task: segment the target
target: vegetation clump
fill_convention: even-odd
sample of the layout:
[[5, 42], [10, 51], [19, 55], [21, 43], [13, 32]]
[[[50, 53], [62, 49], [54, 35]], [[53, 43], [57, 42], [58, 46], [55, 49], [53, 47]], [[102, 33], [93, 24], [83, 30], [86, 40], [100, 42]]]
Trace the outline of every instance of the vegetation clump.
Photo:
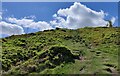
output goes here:
[[119, 70], [118, 65], [118, 49], [120, 45], [119, 35], [120, 29], [120, 28], [114, 27], [111, 26], [112, 22], [109, 22], [109, 26], [112, 28], [102, 27], [87, 27], [74, 30], [58, 28], [50, 30], [28, 34], [20, 35], [15, 35], [8, 37], [0, 39], [0, 41], [2, 44], [2, 59], [0, 59], [2, 63], [2, 73], [5, 74], [11, 74], [14, 76], [18, 74], [67, 74], [97, 74], [95, 73], [104, 74], [118, 73]]

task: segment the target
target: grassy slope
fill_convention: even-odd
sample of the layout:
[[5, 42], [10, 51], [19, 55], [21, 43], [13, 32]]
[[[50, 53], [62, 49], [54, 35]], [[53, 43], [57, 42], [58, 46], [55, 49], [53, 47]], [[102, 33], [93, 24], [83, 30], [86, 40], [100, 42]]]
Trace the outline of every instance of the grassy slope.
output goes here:
[[[2, 44], [2, 61], [3, 73], [8, 73], [17, 74], [21, 73], [22, 74], [32, 73], [49, 74], [89, 74], [100, 73], [104, 74], [117, 73], [118, 71], [118, 48], [120, 44], [120, 43], [118, 40], [120, 29], [120, 28], [80, 28], [82, 29], [73, 30], [63, 29], [59, 29], [48, 31], [34, 33], [23, 35], [13, 36], [6, 38], [4, 38], [1, 40]], [[58, 62], [60, 63], [59, 65], [53, 64], [51, 64], [56, 66], [52, 68], [46, 66], [49, 62], [51, 65], [49, 58], [50, 58], [48, 54], [48, 57], [47, 55], [52, 47], [64, 47], [68, 49], [74, 56], [74, 51], [81, 51], [85, 53], [83, 57], [84, 58], [83, 60], [75, 59], [74, 58], [74, 62], [65, 63], [63, 62]], [[41, 60], [43, 60], [42, 62], [38, 62]]]

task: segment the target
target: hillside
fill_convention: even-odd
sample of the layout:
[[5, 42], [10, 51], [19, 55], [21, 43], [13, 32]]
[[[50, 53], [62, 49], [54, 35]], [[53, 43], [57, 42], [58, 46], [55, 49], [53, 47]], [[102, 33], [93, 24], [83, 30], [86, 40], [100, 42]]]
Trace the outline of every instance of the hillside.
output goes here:
[[118, 50], [120, 43], [118, 39], [120, 35], [120, 28], [112, 28], [98, 27], [94, 28], [86, 27], [87, 28], [82, 28], [75, 30], [66, 29], [62, 29], [58, 28], [54, 30], [47, 30], [42, 32], [38, 32], [29, 34], [19, 35], [15, 35], [1, 39], [0, 38], [0, 42], [2, 46], [2, 60], [1, 58], [2, 64], [2, 70], [3, 74], [52, 74], [114, 74], [118, 73], [119, 69], [118, 68]]

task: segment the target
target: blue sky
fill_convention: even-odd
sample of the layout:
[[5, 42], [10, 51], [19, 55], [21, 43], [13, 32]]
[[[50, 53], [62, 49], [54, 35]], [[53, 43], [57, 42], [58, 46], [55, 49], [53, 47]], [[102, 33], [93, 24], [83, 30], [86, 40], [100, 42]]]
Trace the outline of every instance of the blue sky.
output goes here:
[[50, 1], [50, 3], [44, 2], [25, 2], [27, 3], [23, 2], [19, 3], [21, 2], [17, 3], [3, 3], [3, 9], [7, 10], [3, 16], [4, 18], [4, 16], [7, 17], [14, 15], [14, 17], [19, 18], [32, 15], [36, 16], [36, 20], [35, 18], [36, 21], [41, 20], [42, 22], [42, 20], [46, 21], [50, 21], [52, 19], [52, 15], [56, 13], [60, 8], [66, 8], [72, 5], [73, 3], [55, 2], [51, 3]]
[[[73, 2], [13, 2], [7, 3], [9, 2], [3, 2], [3, 7], [2, 5], [3, 10], [6, 10], [4, 14], [3, 12], [3, 17], [9, 17], [13, 16], [17, 18], [21, 18], [26, 16], [30, 16], [32, 15], [36, 16], [36, 19], [34, 20], [39, 21], [37, 20], [50, 21], [52, 19], [52, 15], [56, 13], [60, 8], [66, 8], [71, 6], [72, 4], [73, 6]], [[80, 3], [84, 4], [90, 8], [97, 11], [103, 10], [108, 13], [109, 13], [110, 16], [106, 17], [109, 19], [112, 16], [117, 17], [118, 15], [118, 3], [116, 2], [82, 2]], [[116, 24], [117, 26], [117, 21]]]
[[[15, 18], [19, 20], [24, 18], [27, 17], [27, 19], [32, 18], [33, 21], [34, 19], [33, 23], [34, 22], [44, 21], [47, 22], [49, 25], [50, 21], [54, 20], [53, 14], [54, 15], [55, 13], [56, 15], [59, 9], [63, 9], [70, 8], [70, 6], [71, 6], [75, 3], [71, 2], [13, 2], [7, 3], [9, 2], [3, 2], [2, 4], [2, 8], [3, 12], [2, 13], [2, 17], [3, 21], [7, 22], [6, 18]], [[92, 10], [97, 11], [95, 12], [100, 12], [100, 10], [102, 10], [106, 13], [109, 14], [103, 18], [105, 19], [103, 20], [109, 20], [113, 17], [115, 17], [116, 20], [115, 21], [114, 26], [117, 26], [118, 24], [118, 19], [117, 21], [118, 15], [118, 3], [116, 2], [81, 2], [81, 4]], [[34, 28], [30, 28], [30, 32], [35, 32], [40, 30]], [[27, 27], [23, 27], [24, 31], [26, 31], [26, 28]], [[13, 22], [12, 24], [14, 24], [19, 25], [19, 24]], [[63, 16], [59, 16], [62, 17], [64, 20], [64, 17]], [[28, 32], [24, 32], [26, 33]]]

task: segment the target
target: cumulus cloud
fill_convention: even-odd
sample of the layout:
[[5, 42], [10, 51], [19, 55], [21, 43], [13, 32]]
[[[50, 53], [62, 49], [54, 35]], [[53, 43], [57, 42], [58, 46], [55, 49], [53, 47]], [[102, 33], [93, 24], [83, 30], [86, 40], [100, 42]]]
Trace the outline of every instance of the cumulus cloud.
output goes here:
[[11, 18], [7, 18], [7, 21], [13, 23], [17, 24], [24, 27], [28, 27], [29, 25], [30, 24], [34, 22], [34, 20], [30, 19], [24, 19], [26, 18], [21, 19]]
[[24, 32], [23, 28], [15, 24], [12, 24], [2, 21], [0, 23], [1, 31], [0, 29], [0, 34], [14, 35], [24, 34]]
[[0, 14], [0, 22], [2, 20], [2, 16]]
[[[33, 28], [34, 29], [38, 31], [41, 31], [51, 29], [53, 29], [57, 27], [62, 28], [74, 29], [86, 27], [100, 27], [98, 26], [102, 27], [107, 25], [108, 21], [105, 21], [105, 17], [108, 16], [108, 13], [106, 13], [102, 10], [98, 11], [93, 10], [82, 4], [77, 2], [76, 1], [73, 5], [68, 8], [60, 9], [58, 10], [56, 14], [53, 15], [53, 17], [54, 19], [49, 22], [43, 21], [37, 21], [37, 22], [33, 19], [37, 18], [33, 15], [24, 17], [25, 18], [19, 19], [12, 17], [6, 18], [6, 21], [4, 21], [0, 22], [0, 26], [2, 27], [2, 31], [0, 31], [0, 34], [6, 34], [10, 35], [17, 34], [23, 34], [25, 30], [26, 33], [26, 28], [30, 28], [31, 29], [27, 30], [27, 33], [30, 33], [32, 28], [33, 31], [31, 32], [34, 32]], [[116, 18], [114, 17], [112, 17], [111, 20], [114, 25]], [[0, 13], [0, 19], [2, 19], [2, 13]]]
[[0, 22], [2, 19], [2, 12], [0, 12]]
[[104, 20], [104, 18], [107, 14], [103, 11], [102, 10], [98, 12], [91, 9], [80, 3], [75, 2], [70, 8], [63, 9], [59, 9], [55, 15], [53, 15], [53, 16], [55, 20], [49, 22], [53, 25], [53, 26], [67, 28], [71, 29], [75, 29], [85, 27], [87, 26], [90, 27], [105, 26], [107, 23], [108, 22]]
[[111, 19], [112, 24], [114, 24], [116, 20], [115, 16], [114, 18], [113, 16]]
[[36, 16], [35, 15], [32, 15], [28, 16], [24, 17], [24, 18], [29, 19], [36, 19]]
[[[103, 11], [102, 10], [98, 12], [91, 9], [80, 3], [76, 2], [73, 5], [68, 8], [63, 9], [59, 9], [56, 14], [53, 15], [54, 20], [50, 21], [50, 23], [48, 23], [44, 21], [40, 21], [36, 22], [32, 19], [28, 19], [24, 18], [23, 19], [9, 18], [8, 19], [9, 22], [14, 23], [23, 27], [27, 27], [35, 29], [39, 29], [41, 31], [54, 28], [58, 27], [62, 28], [75, 29], [85, 27], [87, 26], [90, 27], [107, 26], [106, 25], [108, 22], [104, 20], [105, 16], [109, 15]], [[114, 21], [114, 19], [111, 20]]]
[[35, 29], [39, 29], [41, 31], [51, 29], [53, 29], [51, 25], [44, 21], [40, 21], [38, 22], [34, 22], [29, 25], [31, 27]]
[[12, 18], [8, 18], [7, 20], [12, 23], [14, 23], [20, 26], [28, 28], [37, 29], [40, 31], [51, 29], [52, 29], [52, 26], [48, 23], [44, 21], [40, 21], [36, 22], [34, 20], [30, 19], [24, 19], [26, 18], [20, 19]]

